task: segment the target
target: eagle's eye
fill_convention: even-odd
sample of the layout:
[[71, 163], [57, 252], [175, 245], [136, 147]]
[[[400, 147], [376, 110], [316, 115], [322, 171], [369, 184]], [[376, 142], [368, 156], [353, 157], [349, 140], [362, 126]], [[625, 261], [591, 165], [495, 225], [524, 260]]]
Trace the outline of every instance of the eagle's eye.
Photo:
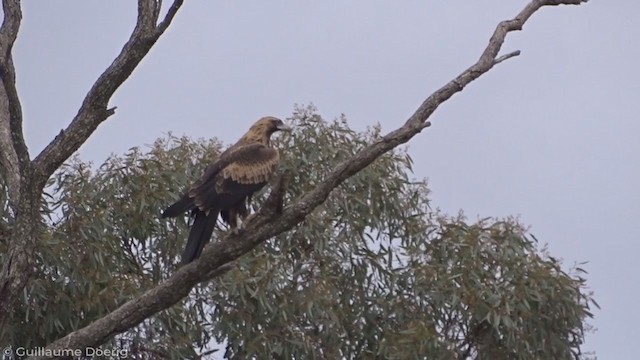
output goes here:
[[292, 129], [289, 126], [285, 125], [283, 121], [279, 119], [273, 121], [273, 124], [276, 130], [291, 132]]

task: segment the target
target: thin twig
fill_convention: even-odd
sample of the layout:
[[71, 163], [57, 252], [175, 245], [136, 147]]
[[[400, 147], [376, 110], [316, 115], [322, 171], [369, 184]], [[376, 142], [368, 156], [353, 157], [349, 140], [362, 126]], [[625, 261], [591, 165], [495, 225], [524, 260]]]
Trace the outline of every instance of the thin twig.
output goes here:
[[500, 63], [511, 58], [518, 56], [521, 54], [520, 50], [517, 50], [512, 52], [501, 56], [495, 59], [493, 63], [495, 65]]

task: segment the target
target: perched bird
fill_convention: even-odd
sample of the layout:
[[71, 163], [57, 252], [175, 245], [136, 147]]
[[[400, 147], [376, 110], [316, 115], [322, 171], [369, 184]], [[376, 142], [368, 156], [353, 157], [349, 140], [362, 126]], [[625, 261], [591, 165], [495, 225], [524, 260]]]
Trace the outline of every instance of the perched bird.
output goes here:
[[270, 146], [270, 136], [277, 131], [292, 131], [280, 119], [268, 116], [260, 119], [233, 145], [226, 150], [212, 163], [207, 167], [203, 175], [184, 193], [180, 199], [163, 211], [162, 218], [175, 217], [189, 210], [194, 219], [182, 258], [182, 264], [191, 262], [199, 257], [206, 243], [210, 240], [219, 214], [223, 220], [232, 228], [236, 228], [238, 217], [244, 219], [248, 214], [247, 204], [251, 201], [251, 196], [266, 185], [278, 167], [279, 161], [279, 155], [278, 150]]

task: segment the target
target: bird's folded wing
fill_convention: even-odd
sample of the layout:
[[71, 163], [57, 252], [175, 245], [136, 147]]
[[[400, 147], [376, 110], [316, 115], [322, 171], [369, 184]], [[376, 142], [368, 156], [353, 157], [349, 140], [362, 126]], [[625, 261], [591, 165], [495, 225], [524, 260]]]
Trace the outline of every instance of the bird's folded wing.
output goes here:
[[242, 184], [256, 184], [268, 181], [271, 175], [277, 168], [279, 161], [279, 155], [277, 150], [262, 144], [256, 143], [246, 145], [234, 146], [221, 154], [217, 160], [208, 166], [203, 175], [193, 184], [189, 190], [189, 196], [195, 198], [199, 194], [206, 192], [216, 186], [221, 180], [230, 179]]
[[239, 184], [258, 184], [268, 182], [273, 174], [276, 170], [279, 163], [279, 155], [277, 150], [266, 146], [251, 152], [244, 152], [241, 156], [237, 156], [235, 161], [231, 163], [222, 170], [222, 177], [225, 181], [229, 179]]

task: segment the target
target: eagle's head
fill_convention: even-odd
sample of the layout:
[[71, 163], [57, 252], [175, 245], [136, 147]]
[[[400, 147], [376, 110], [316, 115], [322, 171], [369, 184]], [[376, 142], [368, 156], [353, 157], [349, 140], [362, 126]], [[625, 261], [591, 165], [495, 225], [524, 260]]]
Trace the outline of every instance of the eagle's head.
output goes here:
[[283, 121], [275, 117], [271, 116], [267, 116], [260, 119], [251, 127], [250, 131], [254, 130], [260, 132], [271, 135], [275, 132], [280, 131], [285, 131], [289, 132], [292, 130], [289, 126], [285, 125]]
[[269, 145], [269, 139], [272, 134], [278, 131], [285, 131], [290, 132], [293, 130], [288, 126], [281, 120], [275, 117], [271, 116], [267, 116], [260, 119], [252, 125], [248, 132], [244, 135], [242, 140], [252, 142], [261, 142]]

